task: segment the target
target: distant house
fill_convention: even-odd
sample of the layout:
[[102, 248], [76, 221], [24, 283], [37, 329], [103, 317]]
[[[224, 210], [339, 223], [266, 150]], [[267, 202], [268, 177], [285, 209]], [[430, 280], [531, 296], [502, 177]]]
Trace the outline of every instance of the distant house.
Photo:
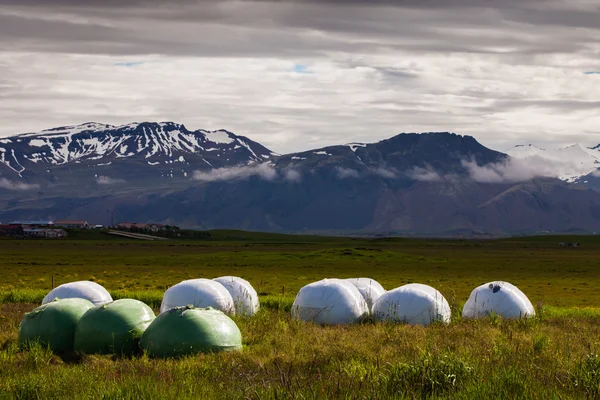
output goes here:
[[55, 226], [63, 228], [72, 229], [88, 229], [89, 225], [87, 221], [83, 220], [57, 220], [54, 224]]
[[27, 226], [36, 227], [50, 227], [54, 226], [54, 222], [50, 220], [36, 220], [28, 221], [24, 220], [26, 221], [14, 221], [9, 224], [12, 225]]
[[163, 224], [158, 224], [152, 223], [154, 224], [150, 224], [152, 231], [156, 232], [165, 230], [166, 228], [167, 227]]
[[0, 236], [5, 237], [22, 237], [23, 235], [23, 227], [20, 225], [0, 225]]
[[148, 229], [148, 225], [134, 222], [122, 222], [118, 224], [117, 224], [116, 228], [121, 229]]
[[67, 236], [67, 232], [62, 229], [56, 229], [34, 228], [26, 228], [22, 230], [25, 237], [56, 239], [64, 238]]
[[148, 223], [126, 222], [121, 222], [115, 227], [118, 229], [132, 230], [132, 229], [156, 232], [163, 230], [165, 230], [165, 225], [161, 224]]

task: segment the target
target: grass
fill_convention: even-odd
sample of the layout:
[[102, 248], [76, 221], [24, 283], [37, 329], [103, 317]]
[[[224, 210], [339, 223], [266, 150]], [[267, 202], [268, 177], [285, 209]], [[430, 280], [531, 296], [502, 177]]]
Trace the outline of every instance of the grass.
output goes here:
[[[279, 399], [366, 398], [488, 398], [497, 399], [600, 398], [600, 293], [596, 293], [600, 275], [600, 239], [596, 237], [572, 238], [541, 237], [483, 241], [443, 240], [310, 238], [223, 232], [210, 241], [175, 241], [152, 243], [79, 237], [64, 241], [0, 241], [0, 398], [275, 398]], [[253, 318], [234, 317], [243, 335], [244, 350], [234, 353], [210, 354], [171, 360], [154, 360], [142, 355], [132, 358], [93, 356], [64, 360], [38, 345], [24, 352], [17, 345], [18, 325], [24, 313], [36, 307], [52, 285], [79, 279], [92, 279], [106, 286], [115, 298], [137, 298], [157, 309], [165, 287], [191, 277], [213, 277], [232, 274], [249, 279], [261, 294], [261, 311]], [[291, 320], [289, 311], [297, 290], [306, 283], [326, 277], [372, 276], [389, 289], [410, 282], [428, 283], [442, 291], [453, 307], [452, 323], [425, 327], [370, 323], [341, 327], [322, 327]], [[497, 317], [474, 321], [460, 319], [460, 309], [474, 287], [494, 279], [508, 280], [523, 289], [537, 307], [538, 315], [531, 320], [509, 321]], [[579, 241], [583, 247], [572, 249], [558, 247], [560, 241]]]
[[21, 352], [16, 343], [16, 332], [22, 313], [35, 306], [27, 304], [2, 304], [0, 312], [0, 393], [21, 398], [239, 398], [424, 398], [436, 397], [468, 399], [477, 398], [597, 398], [600, 394], [600, 313], [543, 312], [541, 317], [526, 322], [484, 319], [477, 321], [454, 320], [451, 324], [422, 327], [373, 323], [343, 327], [321, 327], [292, 320], [287, 311], [264, 307], [254, 318], [235, 318], [245, 339], [242, 352], [201, 355], [172, 360], [153, 360], [143, 355], [131, 358], [117, 358], [109, 356], [85, 356], [81, 359], [65, 361], [40, 346]]
[[[506, 280], [520, 287], [534, 302], [555, 306], [592, 306], [600, 303], [600, 293], [594, 283], [600, 281], [600, 269], [596, 260], [600, 258], [600, 237], [580, 238], [543, 237], [492, 241], [440, 240], [412, 240], [408, 239], [378, 240], [324, 238], [322, 243], [312, 237], [303, 242], [293, 235], [287, 243], [280, 237], [276, 240], [269, 236], [262, 241], [247, 234], [245, 240], [215, 241], [169, 241], [157, 243], [118, 240], [14, 241], [0, 240], [0, 294], [17, 289], [51, 290], [53, 277], [55, 285], [76, 280], [93, 280], [112, 290], [141, 291], [160, 291], [185, 279], [201, 277], [211, 278], [223, 275], [236, 275], [247, 279], [264, 295], [293, 295], [304, 285], [322, 278], [368, 276], [379, 281], [386, 289], [412, 282], [420, 282], [436, 287], [451, 301], [464, 302], [473, 288], [490, 280]], [[583, 247], [575, 249], [558, 247], [558, 241], [580, 241]]]

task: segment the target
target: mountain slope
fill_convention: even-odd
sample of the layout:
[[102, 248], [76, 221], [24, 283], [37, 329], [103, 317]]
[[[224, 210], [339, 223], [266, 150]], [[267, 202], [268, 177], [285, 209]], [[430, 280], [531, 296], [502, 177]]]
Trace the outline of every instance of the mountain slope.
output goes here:
[[214, 131], [189, 131], [183, 125], [167, 122], [163, 123], [136, 123], [120, 126], [113, 126], [95, 123], [51, 129], [37, 133], [23, 134], [8, 138], [0, 139], [0, 174], [11, 179], [21, 178], [28, 183], [42, 184], [47, 183], [56, 184], [63, 180], [68, 185], [78, 182], [84, 183], [100, 176], [121, 180], [144, 179], [158, 181], [162, 178], [186, 178], [194, 171], [264, 162], [272, 157], [273, 153], [263, 146], [246, 138], [224, 130]]
[[367, 144], [361, 143], [352, 143], [341, 146], [332, 146], [304, 152], [285, 155], [277, 158], [276, 165], [280, 167], [290, 167], [308, 170], [336, 167], [350, 169], [357, 173], [369, 171], [383, 177], [396, 177], [401, 175], [412, 174], [416, 168], [442, 171], [447, 174], [451, 172], [462, 174], [466, 172], [462, 164], [463, 160], [475, 161], [479, 165], [501, 162], [506, 159], [506, 155], [489, 149], [483, 146], [472, 137], [443, 132], [433, 133], [404, 133], [376, 143]]
[[[361, 232], [433, 235], [529, 233], [543, 231], [595, 231], [600, 229], [600, 192], [552, 178], [544, 178], [518, 183], [503, 178], [498, 171], [512, 161], [507, 155], [484, 147], [472, 137], [447, 133], [401, 134], [376, 143], [352, 143], [279, 156], [247, 138], [225, 131], [191, 131], [175, 123], [142, 123], [115, 127], [89, 123], [81, 126], [54, 129], [0, 140], [3, 168], [0, 180], [0, 220], [44, 218], [48, 217], [82, 219], [105, 224], [122, 220], [152, 221], [199, 228], [226, 228], [286, 232]], [[570, 149], [569, 154], [581, 154], [580, 149]], [[522, 148], [522, 152], [542, 152]]]

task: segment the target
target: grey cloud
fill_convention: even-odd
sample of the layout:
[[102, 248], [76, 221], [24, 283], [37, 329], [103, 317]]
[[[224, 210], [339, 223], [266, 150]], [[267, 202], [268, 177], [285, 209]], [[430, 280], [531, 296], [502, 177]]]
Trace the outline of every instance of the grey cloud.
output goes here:
[[[524, 159], [519, 159], [509, 158], [503, 162], [480, 165], [473, 161], [463, 161], [462, 165], [468, 171], [470, 178], [477, 182], [488, 183], [515, 183], [527, 181], [539, 177], [548, 177], [557, 178], [557, 171], [566, 169], [572, 171], [576, 171], [582, 167], [573, 161], [555, 160], [535, 156]], [[585, 169], [578, 172], [582, 173]]]
[[338, 178], [341, 179], [350, 179], [348, 178], [354, 179], [358, 178], [360, 175], [358, 171], [352, 169], [341, 167], [336, 167], [336, 173]]
[[126, 182], [125, 181], [121, 179], [111, 178], [107, 176], [99, 176], [96, 178], [96, 182], [100, 185], [111, 185], [118, 184]]
[[[484, 6], [478, 1], [443, 2], [439, 1], [381, 1], [377, 2], [347, 1], [314, 2], [292, 1], [275, 2], [223, 1], [197, 1], [166, 5], [161, 1], [99, 2], [54, 1], [50, 2], [1, 0], [0, 4], [20, 12], [22, 16], [5, 15], [0, 22], [0, 35], [14, 40], [3, 44], [3, 49], [113, 54], [142, 54], [146, 53], [207, 56], [274, 55], [282, 56], [307, 55], [322, 57], [329, 51], [370, 52], [399, 49], [417, 51], [510, 54], [538, 54], [587, 49], [585, 42], [594, 43], [595, 37], [570, 30], [557, 32], [554, 25], [545, 29], [539, 28], [553, 23], [558, 11], [544, 11], [539, 2], [496, 2], [494, 7]], [[580, 18], [582, 26], [587, 26], [600, 15], [596, 12], [571, 12], [565, 28], [574, 26]], [[509, 23], [512, 13], [523, 16], [526, 10], [532, 17], [517, 28]], [[69, 23], [69, 16], [89, 19], [86, 25]], [[53, 11], [64, 20], [44, 21]], [[325, 32], [329, 35], [311, 35], [315, 32]], [[464, 12], [464, 7], [473, 8], [469, 13]], [[111, 27], [101, 25], [109, 22]]]
[[600, 101], [570, 100], [563, 99], [541, 100], [530, 100], [520, 99], [518, 100], [502, 100], [496, 101], [493, 105], [489, 107], [489, 111], [504, 111], [528, 108], [532, 107], [543, 108], [553, 111], [565, 112], [569, 112], [583, 110], [596, 110], [600, 109]]
[[412, 170], [407, 173], [408, 177], [417, 181], [430, 182], [437, 182], [443, 179], [441, 175], [429, 166], [425, 167], [416, 167]]
[[390, 179], [396, 178], [397, 176], [397, 172], [391, 169], [380, 167], [381, 168], [372, 169], [370, 172], [375, 175], [385, 178]]
[[257, 177], [267, 181], [273, 181], [279, 179], [292, 183], [296, 183], [300, 181], [302, 177], [299, 171], [292, 168], [288, 168], [283, 170], [279, 170], [269, 163], [263, 163], [254, 165], [235, 167], [213, 169], [207, 172], [203, 171], [194, 171], [192, 179], [197, 181], [206, 182], [226, 181], [245, 180], [253, 177]]
[[264, 163], [256, 165], [239, 167], [225, 168], [219, 168], [208, 171], [210, 172], [195, 171], [193, 175], [193, 179], [198, 181], [209, 182], [219, 181], [242, 180], [255, 176], [259, 177], [265, 180], [272, 180], [276, 179], [278, 175], [276, 170], [268, 164]]
[[24, 191], [38, 189], [40, 185], [34, 184], [29, 184], [22, 182], [17, 182], [11, 181], [5, 178], [0, 178], [0, 188], [16, 191]]
[[[404, 130], [452, 130], [474, 135], [491, 145], [508, 140], [521, 140], [522, 135], [556, 141], [559, 134], [588, 138], [597, 101], [593, 92], [574, 89], [563, 82], [556, 91], [520, 85], [531, 82], [531, 71], [543, 67], [572, 72], [597, 70], [597, 39], [600, 32], [600, 10], [590, 1], [505, 0], [493, 2], [477, 0], [272, 1], [56, 0], [0, 0], [0, 114], [2, 135], [92, 120], [123, 123], [141, 119], [166, 119], [192, 122], [202, 128], [224, 127], [260, 140], [281, 152], [325, 146], [349, 140], [370, 141], [384, 138]], [[244, 68], [242, 59], [267, 63], [273, 60], [325, 65], [312, 76], [287, 84], [295, 78], [274, 78], [280, 65], [244, 76], [261, 82], [249, 89], [241, 79], [231, 85], [228, 98], [218, 92], [226, 83], [211, 86], [214, 76], [185, 93], [186, 87], [171, 87], [173, 76], [196, 84], [199, 77], [166, 64], [164, 70], [173, 69], [168, 76], [155, 71], [165, 93], [148, 90], [155, 83], [148, 73], [144, 83], [117, 76], [110, 88], [94, 86], [88, 82], [111, 80], [111, 70], [87, 74], [65, 73], [77, 69], [76, 62], [61, 64], [61, 60], [75, 54], [92, 59], [80, 68], [93, 70], [98, 59], [116, 56], [133, 57], [152, 55], [169, 62], [186, 56], [195, 60], [213, 57], [225, 65], [230, 58]], [[565, 123], [559, 129], [549, 121], [544, 126], [524, 124], [520, 116], [513, 118], [522, 108], [535, 114], [531, 121], [547, 121], [542, 115], [578, 117], [577, 123]], [[24, 66], [46, 64], [62, 68], [28, 68], [26, 73], [20, 73]], [[12, 64], [8, 63], [16, 53], [24, 57]], [[264, 101], [251, 94], [261, 89]], [[24, 58], [29, 52], [40, 57]], [[287, 104], [279, 97], [288, 95]], [[595, 79], [581, 74], [581, 79]]]
[[301, 173], [296, 170], [292, 169], [288, 169], [283, 172], [283, 176], [286, 181], [294, 183], [299, 182], [302, 178]]

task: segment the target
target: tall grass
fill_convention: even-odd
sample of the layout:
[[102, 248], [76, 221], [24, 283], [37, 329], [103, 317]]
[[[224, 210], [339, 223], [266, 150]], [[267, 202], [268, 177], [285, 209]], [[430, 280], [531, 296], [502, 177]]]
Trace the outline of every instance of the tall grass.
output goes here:
[[333, 327], [324, 327], [293, 320], [285, 309], [290, 302], [273, 300], [278, 307], [263, 308], [254, 318], [234, 317], [243, 335], [243, 350], [239, 352], [198, 355], [169, 360], [154, 360], [144, 355], [130, 358], [89, 355], [77, 360], [61, 359], [39, 345], [34, 345], [24, 352], [17, 344], [16, 333], [21, 315], [33, 306], [21, 304], [2, 304], [0, 310], [0, 398], [183, 398], [232, 398], [299, 399], [346, 398], [401, 399], [427, 398], [488, 399], [600, 398], [600, 358], [598, 351], [600, 328], [597, 316], [575, 317], [563, 313], [559, 317], [550, 313], [526, 323], [499, 319], [456, 320], [447, 325], [438, 324], [428, 327], [372, 323]]

